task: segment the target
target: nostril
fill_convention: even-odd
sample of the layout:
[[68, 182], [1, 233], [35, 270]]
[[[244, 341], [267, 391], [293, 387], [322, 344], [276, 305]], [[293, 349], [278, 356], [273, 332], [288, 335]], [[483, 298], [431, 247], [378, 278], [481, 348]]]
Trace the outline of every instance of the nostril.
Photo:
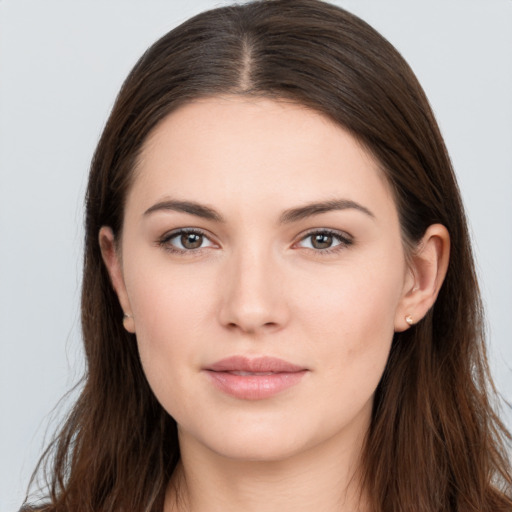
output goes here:
[[230, 331], [238, 331], [246, 333], [266, 332], [271, 333], [288, 322], [288, 309], [280, 291], [269, 284], [269, 275], [268, 271], [248, 272], [246, 264], [227, 279], [221, 295], [218, 311], [218, 319], [221, 325]]
[[225, 325], [228, 330], [233, 331], [237, 330], [249, 334], [253, 334], [257, 332], [270, 331], [274, 330], [279, 328], [279, 323], [271, 321], [271, 322], [258, 323], [240, 322], [241, 323], [234, 322], [230, 322]]

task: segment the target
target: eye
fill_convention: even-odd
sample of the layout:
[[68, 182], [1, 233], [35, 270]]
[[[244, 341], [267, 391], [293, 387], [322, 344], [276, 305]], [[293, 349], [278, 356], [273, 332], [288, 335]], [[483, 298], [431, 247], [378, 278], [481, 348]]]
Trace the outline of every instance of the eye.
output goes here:
[[201, 231], [194, 229], [180, 229], [167, 234], [159, 241], [159, 245], [172, 252], [177, 252], [181, 253], [188, 252], [214, 246], [214, 243]]
[[312, 249], [318, 251], [327, 251], [341, 249], [350, 245], [353, 243], [352, 239], [347, 235], [340, 232], [329, 230], [317, 230], [319, 231], [310, 232], [299, 241], [297, 245], [303, 248]]

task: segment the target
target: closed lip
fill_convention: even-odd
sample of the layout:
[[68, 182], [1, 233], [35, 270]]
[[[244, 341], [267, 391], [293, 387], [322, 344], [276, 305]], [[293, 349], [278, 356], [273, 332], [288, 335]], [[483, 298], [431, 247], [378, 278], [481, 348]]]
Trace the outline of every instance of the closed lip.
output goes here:
[[238, 356], [238, 355], [219, 360], [204, 369], [215, 372], [235, 372], [260, 373], [293, 373], [305, 371], [307, 368], [296, 365], [279, 358], [268, 356], [263, 356], [250, 358], [245, 356]]
[[223, 393], [242, 400], [260, 400], [267, 399], [299, 384], [309, 370], [279, 358], [267, 356], [253, 357], [233, 356], [218, 361], [204, 368], [205, 374], [209, 377], [209, 381], [219, 390]]

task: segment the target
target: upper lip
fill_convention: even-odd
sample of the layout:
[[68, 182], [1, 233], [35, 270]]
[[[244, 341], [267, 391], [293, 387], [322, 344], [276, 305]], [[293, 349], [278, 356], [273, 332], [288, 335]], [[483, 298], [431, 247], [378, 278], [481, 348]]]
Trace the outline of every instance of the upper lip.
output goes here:
[[306, 368], [296, 365], [284, 360], [274, 357], [267, 356], [251, 358], [244, 356], [232, 356], [218, 361], [206, 367], [206, 370], [218, 372], [228, 372], [239, 371], [255, 373], [271, 372], [274, 373], [293, 373], [306, 370]]

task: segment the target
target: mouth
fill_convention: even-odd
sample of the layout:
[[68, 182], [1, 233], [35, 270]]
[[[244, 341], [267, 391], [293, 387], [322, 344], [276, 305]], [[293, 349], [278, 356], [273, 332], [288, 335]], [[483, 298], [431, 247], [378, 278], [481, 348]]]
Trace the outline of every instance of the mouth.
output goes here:
[[245, 376], [249, 376], [253, 375], [260, 376], [273, 375], [276, 373], [281, 373], [279, 372], [257, 372], [237, 371], [228, 371], [230, 372], [225, 372], [234, 375]]
[[244, 400], [262, 400], [280, 393], [298, 384], [309, 370], [281, 359], [272, 357], [265, 357], [249, 358], [242, 356], [234, 356], [219, 361], [203, 369], [213, 385], [222, 392], [233, 397]]

